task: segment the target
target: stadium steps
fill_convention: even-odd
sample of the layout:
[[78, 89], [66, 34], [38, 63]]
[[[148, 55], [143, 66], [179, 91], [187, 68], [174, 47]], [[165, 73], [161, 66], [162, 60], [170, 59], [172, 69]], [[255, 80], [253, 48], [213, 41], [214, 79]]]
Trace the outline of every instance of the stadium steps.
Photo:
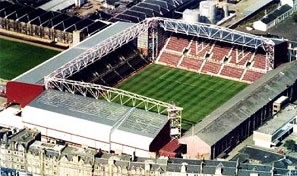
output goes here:
[[240, 79], [238, 80], [243, 80], [244, 77], [248, 69], [247, 68], [245, 69], [244, 70], [243, 74], [242, 74]]
[[180, 66], [184, 59], [185, 55], [182, 55], [182, 56], [179, 61], [177, 65], [177, 67], [181, 67]]
[[203, 68], [207, 61], [205, 58], [201, 66], [198, 71], [200, 73], [201, 73]]
[[155, 62], [159, 62], [160, 58], [164, 51], [166, 49], [170, 39], [170, 36], [167, 41], [166, 41], [164, 46], [161, 50], [158, 56], [155, 61]]
[[190, 51], [191, 46], [194, 39], [194, 36], [190, 41], [186, 48], [188, 50], [187, 53], [182, 53], [184, 54], [183, 55], [177, 65], [177, 67], [180, 67], [181, 63], [182, 63], [185, 56], [185, 54], [186, 54], [187, 56]]
[[225, 65], [226, 64], [222, 64], [220, 70], [219, 69], [218, 75], [221, 75], [221, 73]]

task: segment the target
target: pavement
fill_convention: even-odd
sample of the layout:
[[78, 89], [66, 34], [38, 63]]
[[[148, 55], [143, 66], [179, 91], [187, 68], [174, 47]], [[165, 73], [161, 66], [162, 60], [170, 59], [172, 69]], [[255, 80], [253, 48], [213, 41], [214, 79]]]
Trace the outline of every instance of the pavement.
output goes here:
[[[251, 12], [247, 12], [247, 9], [253, 9], [254, 12], [260, 9], [261, 7], [257, 4], [259, 4], [259, 0], [241, 0], [239, 3], [235, 4], [228, 4], [229, 6], [229, 11], [234, 11], [236, 15], [235, 16], [233, 19], [223, 24], [222, 25], [222, 26], [227, 27], [231, 26], [231, 25], [236, 23], [240, 21], [250, 15]], [[250, 8], [253, 7], [255, 8]]]

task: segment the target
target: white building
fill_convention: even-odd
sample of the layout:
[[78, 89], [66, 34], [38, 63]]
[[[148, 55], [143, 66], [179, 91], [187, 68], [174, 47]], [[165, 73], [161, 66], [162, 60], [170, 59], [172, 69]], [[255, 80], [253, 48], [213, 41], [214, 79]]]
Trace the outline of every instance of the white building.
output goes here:
[[253, 136], [254, 144], [261, 147], [270, 148], [277, 145], [278, 143], [282, 141], [282, 139], [293, 132], [297, 132], [296, 120], [297, 114], [297, 109], [296, 105], [289, 105], [284, 109], [277, 113], [272, 119], [268, 121], [262, 126], [255, 131], [254, 130]]
[[25, 107], [22, 112], [22, 119], [24, 126], [31, 128], [35, 128], [41, 131], [42, 135], [67, 141], [107, 151], [114, 151], [118, 153], [134, 154], [137, 156], [149, 157], [153, 155], [170, 140], [170, 124], [167, 117], [159, 114], [125, 106], [115, 103], [108, 102], [103, 100], [98, 100], [68, 93], [52, 90], [47, 90]]

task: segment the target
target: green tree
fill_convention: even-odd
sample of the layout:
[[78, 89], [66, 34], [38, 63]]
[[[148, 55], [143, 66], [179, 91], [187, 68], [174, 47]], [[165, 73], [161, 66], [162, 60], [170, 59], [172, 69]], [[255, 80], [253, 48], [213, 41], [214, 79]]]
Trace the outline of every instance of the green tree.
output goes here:
[[295, 149], [295, 141], [293, 140], [288, 140], [286, 141], [285, 142], [284, 147], [285, 147], [289, 150], [294, 151]]

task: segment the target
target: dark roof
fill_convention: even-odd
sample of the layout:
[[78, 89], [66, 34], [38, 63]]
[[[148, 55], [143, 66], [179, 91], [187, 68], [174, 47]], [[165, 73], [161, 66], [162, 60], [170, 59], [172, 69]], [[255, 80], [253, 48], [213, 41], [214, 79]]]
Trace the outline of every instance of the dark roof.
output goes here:
[[64, 20], [55, 27], [55, 29], [61, 30], [64, 31], [64, 30], [69, 28], [70, 27], [74, 25], [78, 22], [82, 20], [78, 17], [74, 16], [75, 17], [69, 17], [68, 19]]
[[86, 27], [88, 28], [85, 29], [89, 35], [93, 35], [92, 34], [97, 32], [101, 30], [102, 28], [106, 27], [106, 24], [102, 22], [98, 21], [95, 22], [90, 25]]
[[0, 12], [0, 17], [5, 17], [12, 14], [13, 13], [15, 13], [17, 9], [19, 9], [23, 8], [23, 6], [18, 4], [14, 4], [12, 5], [2, 9]]
[[[117, 15], [109, 21], [114, 21], [118, 20], [125, 21], [130, 21], [135, 22], [144, 20], [145, 18], [143, 15], [139, 16], [136, 14], [145, 14], [146, 17], [159, 17], [163, 16], [167, 17], [169, 13], [170, 12], [174, 10], [184, 4], [191, 1], [192, 0], [174, 0], [176, 1], [170, 0], [145, 0], [141, 2], [124, 11], [122, 14]], [[130, 11], [138, 12], [134, 13]]]
[[23, 7], [21, 8], [16, 10], [15, 13], [10, 14], [12, 15], [7, 16], [8, 19], [12, 19], [14, 20], [18, 19], [22, 17], [28, 13], [35, 10], [34, 9], [34, 8], [26, 6], [27, 7]]
[[52, 28], [61, 23], [69, 18], [69, 16], [65, 14], [64, 14], [60, 13], [62, 14], [57, 15], [49, 20], [49, 23], [47, 23], [46, 27]]
[[279, 17], [286, 12], [292, 8], [292, 7], [287, 4], [284, 5], [276, 9], [260, 20], [264, 23], [267, 24], [268, 24], [274, 20]]
[[107, 20], [111, 18], [112, 16], [112, 15], [102, 11], [98, 11], [100, 12], [93, 13], [93, 14], [89, 16], [89, 19], [96, 20], [100, 19], [103, 20]]
[[152, 9], [147, 8], [138, 6], [135, 6], [131, 8], [132, 10], [141, 12], [145, 13], [147, 17], [154, 17], [155, 15]]
[[126, 11], [122, 14], [125, 14], [138, 17], [143, 20], [144, 19], [146, 18], [146, 14], [142, 12], [138, 11], [135, 11], [131, 9]]
[[274, 166], [278, 168], [283, 168], [284, 166], [286, 167], [289, 165], [297, 165], [297, 158], [292, 158], [294, 157], [287, 156], [269, 151], [264, 150], [248, 146], [240, 150], [238, 154], [233, 158], [230, 160], [235, 161], [240, 158], [241, 162], [245, 162], [249, 160], [256, 160], [263, 164], [270, 164], [274, 163]]
[[234, 126], [238, 126], [265, 105], [270, 102], [278, 98], [280, 94], [290, 86], [296, 82], [297, 72], [297, 60], [289, 63], [284, 64], [275, 69], [270, 71], [265, 75], [249, 86], [247, 87], [216, 110], [207, 116], [200, 122], [196, 124], [193, 128], [188, 130], [185, 134], [185, 136], [192, 136], [193, 131], [195, 135], [196, 135], [210, 146], [214, 145], [228, 134], [234, 129]]
[[49, 20], [55, 16], [60, 14], [61, 13], [50, 11], [48, 12], [47, 12], [41, 15], [42, 16], [37, 16], [37, 18], [36, 18], [30, 22], [32, 23], [30, 24], [40, 25], [44, 24], [48, 22], [49, 22]]
[[36, 9], [23, 16], [23, 17], [19, 19], [19, 21], [26, 22], [28, 22], [34, 19], [39, 16], [40, 16], [45, 13], [46, 13], [46, 11], [38, 8], [39, 9]]
[[118, 18], [125, 21], [137, 23], [141, 21], [142, 19], [136, 16], [134, 16], [127, 14], [120, 14], [116, 17]]
[[93, 21], [89, 19], [84, 19], [76, 23], [70, 27], [66, 29], [67, 32], [71, 32], [75, 30], [80, 30], [87, 27], [91, 24], [93, 23]]
[[0, 1], [0, 10], [3, 9], [7, 8], [8, 7], [13, 5], [13, 4], [7, 1]]
[[144, 1], [145, 2], [142, 2], [138, 4], [137, 5], [137, 6], [146, 8], [151, 9], [155, 12], [156, 16], [160, 16], [163, 15], [162, 10], [161, 12], [161, 7], [158, 5], [150, 3], [148, 3]]

